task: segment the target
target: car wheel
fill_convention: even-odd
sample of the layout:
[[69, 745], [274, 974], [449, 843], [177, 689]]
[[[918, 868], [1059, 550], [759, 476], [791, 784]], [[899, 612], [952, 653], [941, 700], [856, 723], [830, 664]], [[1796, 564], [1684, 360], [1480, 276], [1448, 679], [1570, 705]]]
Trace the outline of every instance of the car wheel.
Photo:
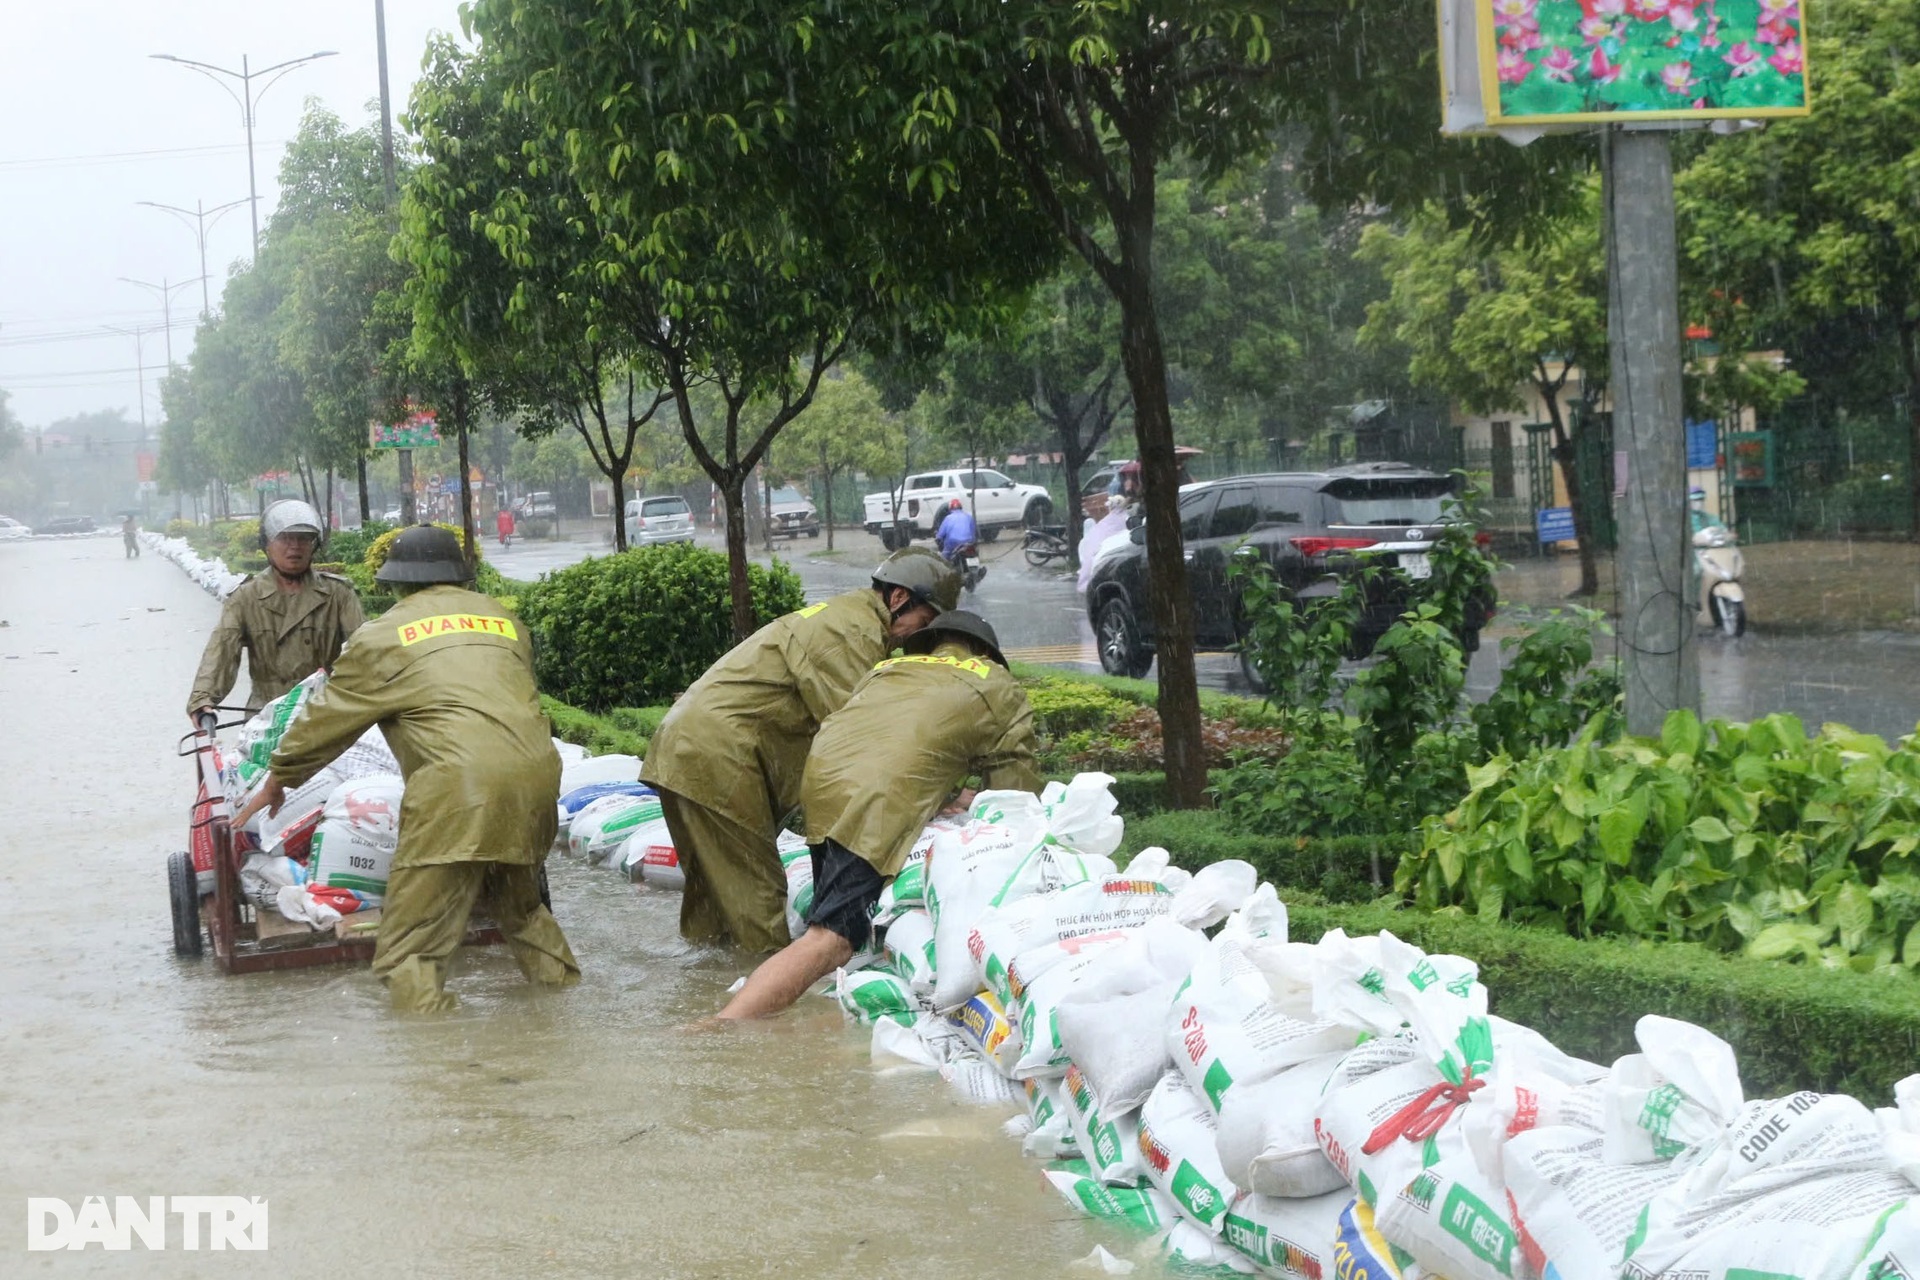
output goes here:
[[1027, 503], [1023, 515], [1023, 523], [1028, 528], [1039, 527], [1050, 523], [1053, 512], [1053, 506], [1050, 500], [1045, 498], [1035, 498]]
[[1098, 653], [1102, 668], [1107, 674], [1137, 678], [1144, 676], [1152, 661], [1152, 655], [1144, 650], [1140, 644], [1137, 625], [1127, 605], [1119, 599], [1108, 600], [1101, 610], [1097, 630]]
[[196, 874], [190, 853], [178, 851], [169, 855], [167, 862], [168, 888], [172, 920], [174, 949], [178, 956], [197, 957], [203, 954], [203, 933], [200, 916], [200, 900]]
[[810, 538], [817, 539], [820, 535], [820, 530], [817, 526], [807, 531], [807, 536]]
[[898, 536], [895, 530], [891, 528], [884, 528], [879, 535], [884, 549], [890, 553], [896, 551], [900, 548]]
[[988, 543], [996, 542], [1002, 530], [1000, 526], [982, 526], [980, 530], [980, 540]]

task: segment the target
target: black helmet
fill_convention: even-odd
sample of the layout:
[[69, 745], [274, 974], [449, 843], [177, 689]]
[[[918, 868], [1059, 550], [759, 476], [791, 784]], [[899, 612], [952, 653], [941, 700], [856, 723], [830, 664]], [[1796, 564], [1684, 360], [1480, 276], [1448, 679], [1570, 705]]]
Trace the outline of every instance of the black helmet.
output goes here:
[[1005, 668], [1009, 664], [1000, 649], [996, 633], [990, 624], [978, 614], [964, 610], [952, 610], [940, 615], [902, 643], [903, 650], [911, 654], [926, 653], [938, 645], [945, 636], [955, 635], [963, 636], [985, 646], [988, 656]]
[[386, 559], [374, 577], [377, 582], [409, 584], [464, 583], [472, 578], [459, 537], [445, 529], [423, 523], [404, 530], [392, 543]]
[[939, 615], [958, 606], [961, 589], [961, 576], [945, 559], [924, 548], [906, 548], [892, 554], [873, 571], [872, 580], [876, 586], [896, 586], [906, 589], [917, 603], [930, 604]]

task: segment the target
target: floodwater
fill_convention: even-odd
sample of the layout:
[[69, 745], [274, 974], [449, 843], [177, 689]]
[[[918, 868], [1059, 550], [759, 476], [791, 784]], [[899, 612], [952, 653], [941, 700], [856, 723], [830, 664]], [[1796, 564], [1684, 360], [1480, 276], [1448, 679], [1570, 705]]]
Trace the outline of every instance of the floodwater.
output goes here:
[[[171, 953], [163, 858], [184, 843], [192, 776], [174, 746], [187, 725], [181, 706], [217, 605], [163, 558], [124, 562], [118, 538], [0, 546], [0, 765], [8, 818], [0, 830], [0, 974], [0, 1276], [340, 1276], [382, 1273], [412, 1276], [1026, 1276], [1064, 1274], [1098, 1242], [1125, 1256], [1144, 1243], [1073, 1215], [999, 1127], [1008, 1112], [966, 1106], [932, 1073], [874, 1069], [865, 1035], [819, 998], [773, 1024], [700, 1033], [678, 1028], [717, 1009], [747, 963], [734, 954], [687, 949], [676, 934], [678, 900], [561, 858], [550, 863], [555, 909], [586, 972], [581, 986], [559, 993], [528, 989], [505, 954], [469, 952], [452, 985], [464, 1007], [443, 1019], [399, 1019], [366, 969], [346, 967], [233, 977]], [[237, 1195], [269, 1199], [269, 1254], [185, 1252], [173, 1218], [166, 1253], [26, 1252], [26, 1197]]]

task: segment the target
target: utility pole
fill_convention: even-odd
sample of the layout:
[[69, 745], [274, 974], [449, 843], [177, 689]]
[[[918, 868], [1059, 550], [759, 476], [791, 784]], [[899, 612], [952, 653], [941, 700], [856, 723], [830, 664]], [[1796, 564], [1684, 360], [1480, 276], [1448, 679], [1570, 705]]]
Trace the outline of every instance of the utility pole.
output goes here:
[[200, 280], [203, 296], [203, 306], [200, 318], [203, 322], [210, 317], [210, 297], [207, 282], [209, 278], [207, 259], [207, 233], [210, 226], [231, 209], [252, 203], [247, 199], [240, 199], [217, 206], [211, 210], [205, 209], [202, 201], [197, 200], [195, 209], [191, 210], [154, 201], [138, 201], [137, 204], [168, 212], [184, 220], [192, 219], [190, 225], [196, 236], [201, 268]]
[[1675, 206], [1669, 131], [1658, 126], [1609, 127], [1605, 135], [1605, 217], [1609, 286], [1609, 328], [1615, 447], [1627, 455], [1627, 495], [1619, 532], [1617, 573], [1622, 596], [1620, 625], [1628, 732], [1657, 736], [1669, 710], [1699, 710], [1700, 692], [1689, 576], [1686, 455], [1683, 413]]
[[[374, 0], [376, 24], [383, 171], [390, 229], [397, 230], [398, 209], [384, 7], [384, 0]], [[398, 464], [401, 493], [401, 516], [403, 525], [412, 525], [417, 519], [412, 451], [404, 448], [398, 451]]]
[[136, 344], [136, 367], [138, 383], [138, 407], [143, 439], [146, 434], [147, 423], [145, 411], [145, 393], [143, 347], [143, 337], [152, 331], [152, 326], [140, 326], [124, 327], [104, 326], [111, 331], [132, 337]]
[[[321, 51], [279, 63], [255, 72], [251, 70], [248, 57], [243, 54], [241, 71], [237, 71], [168, 54], [155, 54], [150, 57], [181, 65], [206, 76], [220, 86], [240, 106], [246, 135], [249, 176], [249, 200], [252, 223], [252, 256], [257, 259], [259, 226], [257, 181], [254, 148], [254, 130], [258, 99], [281, 77], [300, 66], [324, 57], [337, 56], [336, 51]], [[252, 81], [270, 76], [255, 92]], [[241, 91], [236, 94], [226, 80], [238, 82]]]
[[171, 284], [163, 277], [162, 283], [156, 284], [127, 277], [118, 277], [122, 281], [155, 292], [160, 296], [163, 307], [163, 327], [166, 338], [167, 367], [171, 371], [174, 362], [171, 353], [171, 334], [170, 301], [173, 292], [197, 282], [192, 280]]

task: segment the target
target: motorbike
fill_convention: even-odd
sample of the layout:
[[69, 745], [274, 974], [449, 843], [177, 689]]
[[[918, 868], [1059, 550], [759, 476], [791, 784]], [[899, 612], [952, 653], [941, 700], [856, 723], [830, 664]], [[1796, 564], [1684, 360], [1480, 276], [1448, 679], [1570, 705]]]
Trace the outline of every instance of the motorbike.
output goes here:
[[1741, 580], [1745, 563], [1735, 534], [1725, 526], [1716, 524], [1702, 529], [1693, 535], [1695, 570], [1700, 584], [1702, 609], [1717, 629], [1729, 639], [1743, 635], [1747, 625], [1746, 601]]
[[1042, 567], [1056, 559], [1066, 559], [1070, 553], [1065, 526], [1035, 526], [1025, 530], [1023, 550], [1027, 562], [1034, 567]]
[[969, 543], [956, 546], [948, 558], [950, 564], [962, 574], [964, 589], [969, 592], [973, 591], [987, 574], [979, 555], [976, 544]]

